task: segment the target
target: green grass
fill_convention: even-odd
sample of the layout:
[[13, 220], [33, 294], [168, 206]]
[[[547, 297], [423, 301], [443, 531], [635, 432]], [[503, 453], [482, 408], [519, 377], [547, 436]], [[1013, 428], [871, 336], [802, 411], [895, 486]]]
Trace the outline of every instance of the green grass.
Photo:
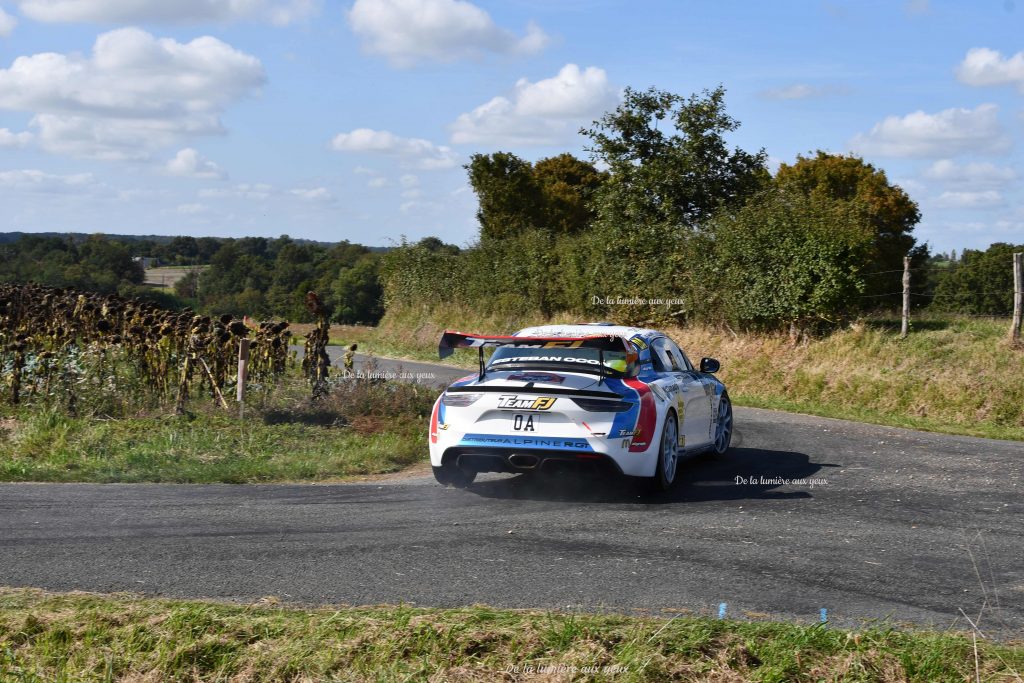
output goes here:
[[[403, 606], [301, 609], [280, 607], [272, 598], [247, 606], [195, 601], [147, 599], [125, 595], [53, 594], [31, 589], [0, 589], [0, 680], [7, 681], [381, 681], [605, 680], [626, 681], [975, 681], [975, 649], [969, 635], [898, 630], [880, 625], [851, 632], [827, 627], [769, 622], [720, 620], [684, 615], [674, 619], [504, 610], [478, 606], [456, 609], [425, 609]], [[982, 681], [1009, 681], [1024, 668], [1024, 646], [978, 641], [978, 675]], [[562, 675], [530, 674], [526, 667], [562, 667]]]
[[24, 411], [11, 429], [0, 431], [0, 481], [240, 483], [299, 480], [324, 480], [395, 471], [426, 459], [426, 420], [414, 418], [392, 424], [387, 429], [374, 433], [361, 433], [357, 429], [297, 423], [265, 424], [257, 415], [243, 421], [227, 415], [204, 412], [191, 419], [168, 416], [115, 419], [71, 418], [53, 411]]
[[[666, 329], [696, 363], [703, 356], [714, 356], [722, 362], [721, 378], [738, 404], [939, 432], [1024, 441], [1024, 349], [1012, 349], [1007, 343], [1008, 321], [952, 318], [914, 320], [908, 339], [898, 339], [898, 320], [864, 320], [826, 336], [794, 344], [783, 334], [734, 334], [730, 331], [697, 326]], [[534, 324], [582, 322], [578, 316], [558, 316], [549, 321], [537, 316], [485, 316], [452, 307], [439, 311], [404, 309], [389, 311], [378, 328], [361, 331], [360, 350], [382, 355], [437, 362], [437, 340], [445, 327], [475, 332], [507, 333]], [[475, 366], [475, 353], [456, 352], [453, 363], [469, 368]]]

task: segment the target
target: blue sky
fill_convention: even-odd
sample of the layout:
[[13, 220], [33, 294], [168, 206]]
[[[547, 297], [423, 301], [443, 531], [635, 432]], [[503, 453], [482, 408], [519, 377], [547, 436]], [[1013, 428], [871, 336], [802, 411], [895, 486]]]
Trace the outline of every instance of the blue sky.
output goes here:
[[0, 0], [0, 230], [292, 237], [382, 245], [432, 234], [462, 245], [475, 238], [475, 202], [461, 167], [472, 153], [506, 150], [532, 160], [566, 151], [583, 156], [585, 141], [575, 132], [614, 105], [624, 87], [655, 87], [683, 94], [725, 85], [728, 111], [743, 124], [731, 140], [750, 151], [765, 147], [774, 165], [818, 149], [861, 154], [909, 192], [924, 213], [915, 235], [938, 252], [1024, 239], [1024, 6], [1006, 2], [777, 2], [773, 3], [580, 0], [175, 0]]

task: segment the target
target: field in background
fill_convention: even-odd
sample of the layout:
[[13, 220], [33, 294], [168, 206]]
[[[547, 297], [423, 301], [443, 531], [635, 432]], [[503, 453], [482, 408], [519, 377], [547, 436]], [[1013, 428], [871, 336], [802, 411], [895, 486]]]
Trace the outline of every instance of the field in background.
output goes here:
[[[703, 327], [667, 328], [695, 363], [703, 356], [713, 356], [723, 362], [720, 376], [738, 404], [940, 432], [1024, 441], [1024, 350], [1012, 350], [1006, 342], [1008, 323], [997, 319], [950, 318], [945, 320], [914, 320], [909, 338], [898, 339], [898, 320], [866, 319], [823, 338], [810, 338], [794, 345], [785, 334], [734, 334], [728, 330]], [[438, 311], [392, 309], [377, 328], [356, 328], [348, 336], [360, 340], [360, 352], [437, 362], [437, 341], [445, 328], [484, 333], [507, 333], [546, 320], [527, 316], [481, 316], [471, 311], [449, 308]], [[455, 353], [455, 362], [466, 367], [475, 367], [476, 355], [468, 351]], [[553, 322], [585, 322], [580, 317], [558, 317]]]
[[202, 265], [200, 266], [176, 266], [149, 268], [145, 270], [145, 284], [163, 289], [173, 290], [175, 283], [187, 276], [189, 272], [195, 270], [202, 271], [210, 266]]
[[649, 681], [909, 681], [1020, 680], [1016, 673], [1024, 670], [1024, 647], [1019, 644], [996, 644], [961, 634], [895, 630], [882, 624], [850, 632], [819, 625], [723, 620], [680, 614], [655, 618], [492, 609], [482, 606], [454, 609], [426, 609], [403, 606], [302, 609], [280, 607], [274, 597], [246, 606], [200, 601], [149, 599], [126, 595], [54, 594], [31, 589], [0, 589], [0, 675], [6, 680], [33, 681], [74, 680], [121, 681], [164, 680], [228, 680], [240, 683], [287, 680], [386, 681]]

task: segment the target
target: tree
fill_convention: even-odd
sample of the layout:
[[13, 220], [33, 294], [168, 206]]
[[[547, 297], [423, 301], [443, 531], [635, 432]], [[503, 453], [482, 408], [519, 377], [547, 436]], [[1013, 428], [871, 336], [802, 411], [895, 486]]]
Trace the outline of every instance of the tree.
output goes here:
[[1006, 243], [993, 243], [985, 251], [964, 249], [959, 261], [942, 271], [938, 278], [933, 306], [938, 309], [970, 314], [989, 315], [1009, 315], [1013, 309], [1012, 295], [1013, 287], [1012, 253], [1024, 251], [1024, 244], [1014, 246]]
[[559, 155], [539, 160], [533, 166], [534, 179], [540, 190], [542, 202], [540, 226], [558, 234], [577, 234], [589, 227], [595, 216], [590, 201], [608, 174], [600, 172], [590, 163], [579, 159], [567, 152]]
[[334, 302], [333, 318], [337, 322], [345, 324], [374, 324], [379, 321], [383, 314], [383, 292], [378, 271], [380, 258], [369, 254], [364, 256], [351, 267], [342, 269], [337, 275], [332, 284], [331, 292]]
[[766, 152], [748, 153], [738, 148], [730, 150], [723, 136], [739, 128], [739, 122], [727, 115], [724, 105], [725, 89], [720, 87], [687, 98], [653, 88], [643, 91], [626, 88], [622, 104], [594, 123], [594, 128], [581, 130], [593, 143], [588, 149], [593, 159], [609, 168], [610, 176], [596, 192], [595, 202], [600, 222], [612, 230], [627, 230], [638, 226], [665, 225], [676, 231], [695, 231], [720, 207], [727, 204], [736, 205], [767, 182]]
[[531, 164], [511, 153], [497, 152], [492, 154], [474, 154], [469, 164], [464, 166], [468, 172], [470, 183], [479, 201], [477, 216], [481, 229], [481, 239], [501, 239], [536, 226], [541, 215], [542, 195], [534, 176]]
[[[858, 202], [866, 208], [874, 234], [869, 260], [873, 275], [867, 278], [866, 293], [878, 304], [894, 305], [900, 301], [902, 258], [911, 254], [913, 267], [917, 268], [927, 262], [927, 249], [915, 249], [915, 240], [911, 233], [921, 216], [917, 205], [902, 188], [889, 182], [885, 172], [855, 156], [829, 154], [819, 150], [814, 157], [798, 156], [794, 165], [782, 164], [775, 177], [775, 183], [781, 187], [798, 191], [811, 196], [825, 197], [846, 202]], [[882, 295], [896, 293], [888, 297]]]

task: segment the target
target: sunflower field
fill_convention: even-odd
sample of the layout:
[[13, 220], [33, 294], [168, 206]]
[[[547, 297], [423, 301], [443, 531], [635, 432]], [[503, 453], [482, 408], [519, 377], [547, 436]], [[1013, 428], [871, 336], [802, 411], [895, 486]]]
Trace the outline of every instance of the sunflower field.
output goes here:
[[247, 378], [248, 392], [270, 392], [288, 368], [290, 332], [286, 321], [256, 323], [226, 315], [220, 318], [161, 309], [151, 303], [122, 297], [30, 284], [0, 284], [0, 404], [58, 406], [73, 415], [78, 413], [120, 415], [171, 405], [181, 413], [190, 398], [206, 397], [228, 407], [224, 396], [236, 383], [240, 340], [250, 340]]

